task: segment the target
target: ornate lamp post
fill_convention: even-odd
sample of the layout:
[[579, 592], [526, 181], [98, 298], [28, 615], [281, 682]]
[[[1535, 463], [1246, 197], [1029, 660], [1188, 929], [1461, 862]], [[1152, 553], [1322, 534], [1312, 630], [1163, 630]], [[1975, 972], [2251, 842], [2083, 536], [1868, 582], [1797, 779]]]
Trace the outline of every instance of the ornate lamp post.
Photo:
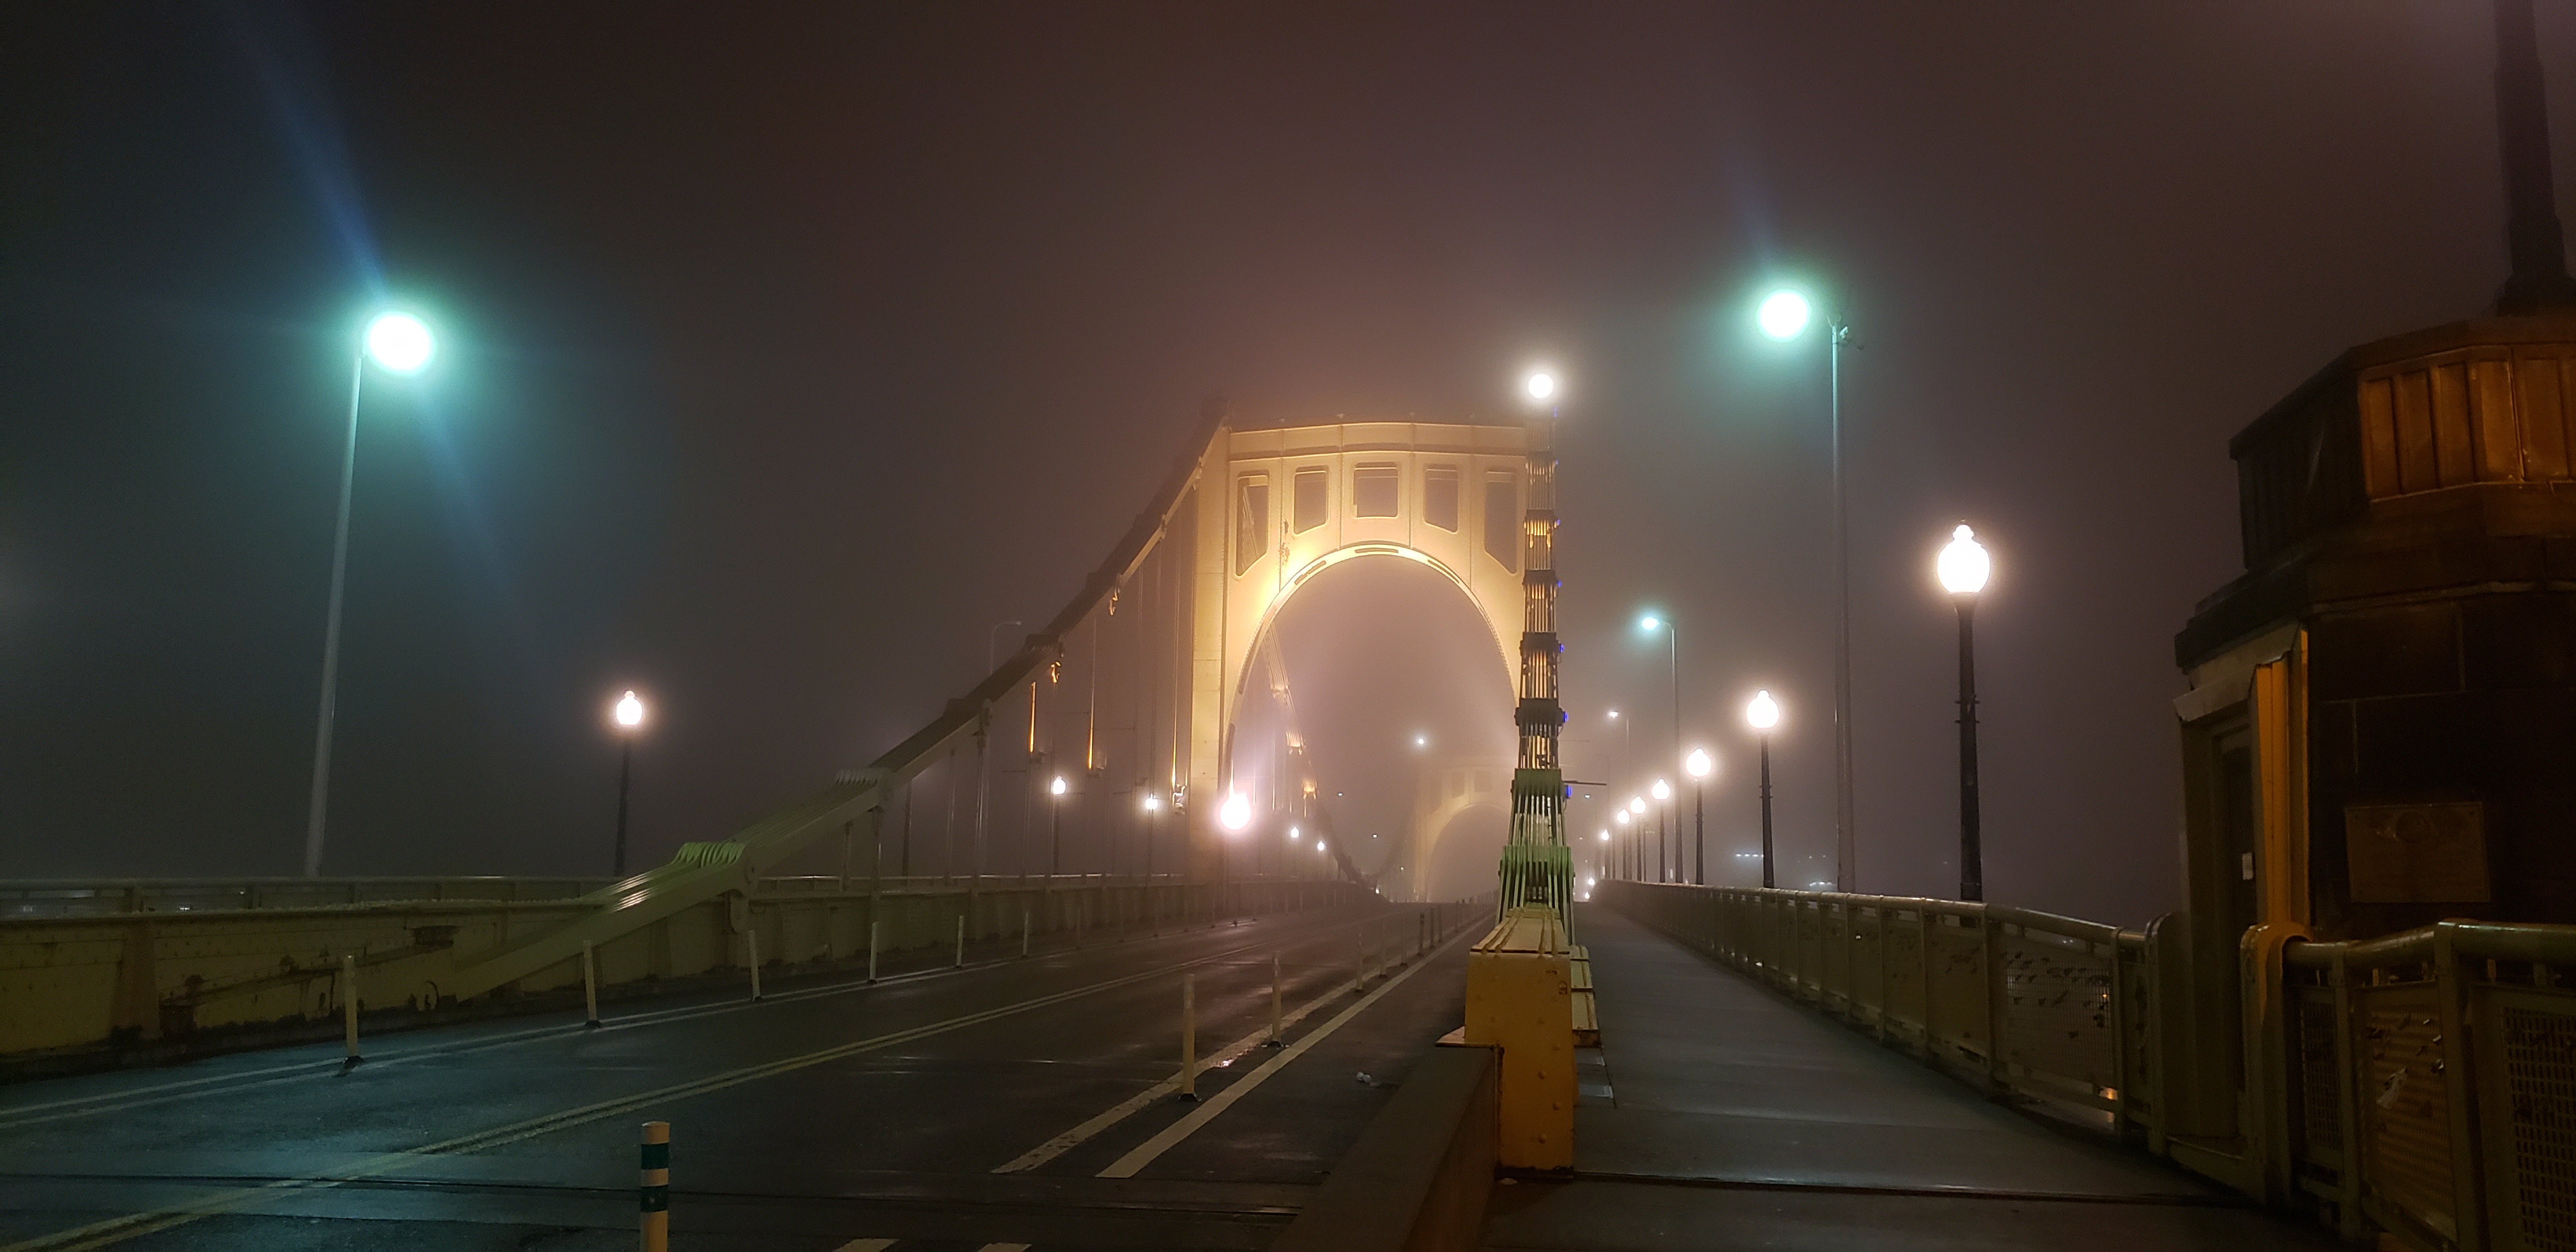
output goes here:
[[1693, 778], [1694, 800], [1694, 853], [1691, 881], [1696, 885], [1705, 885], [1704, 802], [1704, 782], [1716, 767], [1713, 758], [1703, 749], [1695, 748], [1685, 760], [1685, 771]]
[[1759, 690], [1746, 708], [1746, 720], [1757, 731], [1759, 745], [1762, 887], [1775, 887], [1773, 854], [1772, 791], [1769, 764], [1769, 737], [1780, 718], [1780, 708], [1767, 690]]
[[625, 878], [632, 743], [646, 717], [646, 708], [635, 692], [628, 689], [613, 706], [612, 719], [618, 730], [621, 742], [619, 787], [613, 861], [613, 876], [621, 881]]

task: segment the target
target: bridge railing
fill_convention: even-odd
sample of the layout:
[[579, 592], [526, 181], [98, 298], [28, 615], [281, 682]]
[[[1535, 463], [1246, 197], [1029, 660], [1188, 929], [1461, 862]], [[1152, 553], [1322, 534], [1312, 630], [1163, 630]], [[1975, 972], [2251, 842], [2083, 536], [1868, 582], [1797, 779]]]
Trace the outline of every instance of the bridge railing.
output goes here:
[[2138, 931], [1995, 905], [1896, 897], [1616, 882], [1598, 889], [1603, 902], [1980, 1087], [2050, 1105], [2277, 1207], [2307, 1215], [2356, 1241], [2384, 1232], [2417, 1249], [2576, 1249], [2576, 926], [2448, 922], [2369, 941], [2311, 942], [2287, 927], [2257, 926], [2213, 964], [2194, 962], [2171, 917]]
[[222, 911], [322, 907], [389, 902], [445, 901], [526, 902], [573, 899], [612, 883], [609, 877], [413, 876], [405, 877], [250, 877], [223, 879], [164, 879], [0, 880], [0, 917], [63, 917], [155, 912]]
[[1605, 903], [1960, 1077], [2054, 1105], [2077, 1120], [2113, 1131], [2153, 1119], [2147, 1022], [2153, 987], [2145, 933], [2022, 909], [1915, 898], [1613, 881], [1598, 888]]

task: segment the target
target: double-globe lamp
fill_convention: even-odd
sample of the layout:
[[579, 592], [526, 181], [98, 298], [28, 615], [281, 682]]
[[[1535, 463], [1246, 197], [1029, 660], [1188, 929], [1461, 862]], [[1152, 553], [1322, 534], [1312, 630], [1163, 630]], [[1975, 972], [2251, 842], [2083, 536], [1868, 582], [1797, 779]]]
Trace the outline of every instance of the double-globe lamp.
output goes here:
[[1745, 713], [1748, 724], [1757, 732], [1759, 759], [1759, 788], [1761, 823], [1761, 849], [1762, 887], [1775, 887], [1773, 855], [1772, 792], [1769, 759], [1770, 734], [1780, 721], [1781, 709], [1766, 688], [1758, 691], [1747, 705]]
[[1937, 577], [1956, 605], [1959, 627], [1960, 900], [1981, 902], [1983, 895], [1973, 651], [1973, 611], [1991, 572], [1991, 558], [1966, 523], [1955, 528], [1951, 542], [1942, 549], [1936, 561]]

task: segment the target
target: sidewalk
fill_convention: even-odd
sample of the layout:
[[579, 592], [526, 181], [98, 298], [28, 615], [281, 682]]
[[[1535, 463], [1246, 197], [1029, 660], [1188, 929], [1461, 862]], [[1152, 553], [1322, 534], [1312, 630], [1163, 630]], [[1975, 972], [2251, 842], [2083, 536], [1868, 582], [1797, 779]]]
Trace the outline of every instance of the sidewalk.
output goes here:
[[1577, 1177], [1566, 1183], [1521, 1182], [1496, 1187], [1483, 1236], [1486, 1249], [2060, 1249], [2080, 1246], [2087, 1252], [2165, 1252], [2184, 1249], [2337, 1249], [2326, 1231], [2273, 1218], [2162, 1162], [1986, 1100], [1964, 1086], [1696, 955], [1606, 908], [1586, 908], [1576, 915], [1579, 939], [1590, 948], [1604, 1047], [1581, 1073], [1585, 1095], [1576, 1120]]

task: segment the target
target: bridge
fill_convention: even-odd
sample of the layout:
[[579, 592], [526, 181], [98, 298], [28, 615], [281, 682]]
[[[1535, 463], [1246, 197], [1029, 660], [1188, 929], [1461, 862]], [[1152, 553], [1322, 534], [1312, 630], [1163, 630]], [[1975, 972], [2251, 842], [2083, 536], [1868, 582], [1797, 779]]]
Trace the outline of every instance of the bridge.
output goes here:
[[[2439, 509], [2479, 493], [2554, 501], [2567, 471], [2411, 469], [2394, 398], [2421, 390], [2429, 419], [2535, 443], [2576, 424], [2575, 391], [2539, 388], [2576, 358], [2576, 323], [2548, 316], [2478, 320], [2358, 348], [2237, 443], [2240, 475], [2268, 483], [2285, 439], [2390, 448], [2390, 462], [2331, 457], [2357, 504], [2328, 545], [2282, 543], [2316, 508], [2248, 488], [2248, 575], [2181, 632], [2188, 908], [2135, 930], [1985, 903], [1665, 882], [1633, 860], [1575, 902], [1562, 808], [1551, 423], [1347, 422], [1239, 430], [1211, 411], [1153, 499], [1058, 615], [902, 743], [769, 817], [625, 880], [305, 879], [0, 884], [0, 1194], [0, 1248], [402, 1246], [980, 1247], [1962, 1247], [2307, 1248], [2374, 1240], [2427, 1251], [2576, 1247], [2575, 932], [2487, 857], [2480, 804], [2371, 794], [2300, 747], [2310, 730], [2378, 698], [2387, 634], [2356, 630], [2395, 587], [2470, 611], [2550, 592], [2500, 584], [2469, 555], [2524, 543], [2510, 508]], [[1473, 604], [1514, 690], [1518, 760], [1421, 756], [1409, 830], [1382, 853], [1354, 856], [1317, 781], [1275, 634], [1281, 608], [1340, 563], [1416, 563]], [[1492, 890], [1467, 901], [1420, 899], [1442, 833], [1480, 810], [1505, 827]], [[2332, 562], [2443, 525], [2458, 568]], [[2489, 662], [2477, 680], [2528, 691], [2554, 672], [2527, 650]], [[2332, 803], [2348, 813], [2350, 847], [2324, 856], [2300, 813]], [[2248, 598], [2247, 586], [2327, 586], [2348, 602]], [[2487, 393], [2528, 398], [2510, 428], [2470, 407]], [[2465, 360], [2493, 385], [2449, 394], [2433, 382]]]

